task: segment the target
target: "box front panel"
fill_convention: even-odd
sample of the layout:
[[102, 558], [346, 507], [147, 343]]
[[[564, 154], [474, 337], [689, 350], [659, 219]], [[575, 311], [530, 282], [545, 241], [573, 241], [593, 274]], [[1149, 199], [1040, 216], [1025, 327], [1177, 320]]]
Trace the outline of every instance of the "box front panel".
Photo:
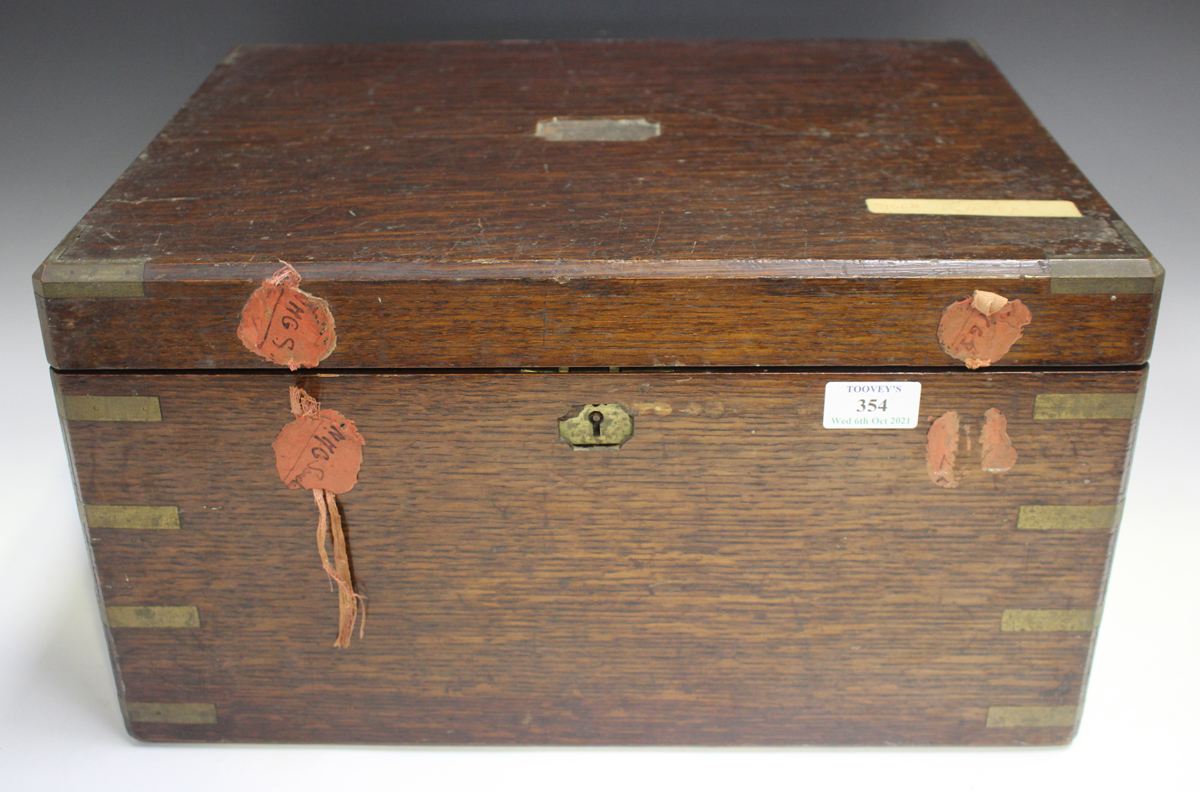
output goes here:
[[[138, 375], [56, 374], [130, 731], [146, 740], [551, 744], [1039, 744], [1068, 741], [1077, 721], [1145, 370], [1046, 373], [941, 371], [868, 373], [772, 372]], [[340, 496], [355, 584], [367, 603], [365, 635], [334, 649], [339, 607], [314, 547], [318, 513], [310, 492], [287, 489], [276, 471], [272, 442], [292, 417], [287, 396], [294, 383], [355, 422], [366, 441], [358, 485]], [[824, 429], [825, 388], [829, 382], [922, 383], [916, 429]], [[559, 419], [592, 404], [617, 406], [633, 417], [633, 435], [619, 447], [573, 448], [559, 436]]]

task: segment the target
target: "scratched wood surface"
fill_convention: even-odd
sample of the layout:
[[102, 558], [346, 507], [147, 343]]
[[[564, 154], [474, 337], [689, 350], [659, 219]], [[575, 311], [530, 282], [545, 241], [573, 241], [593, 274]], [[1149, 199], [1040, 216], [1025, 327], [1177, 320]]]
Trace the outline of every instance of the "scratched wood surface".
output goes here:
[[[80, 223], [47, 268], [72, 263], [144, 264], [144, 297], [39, 299], [51, 362], [64, 369], [255, 368], [267, 365], [237, 344], [233, 331], [246, 296], [285, 259], [299, 267], [309, 289], [332, 302], [340, 341], [328, 365], [342, 367], [951, 365], [934, 338], [939, 311], [980, 287], [1030, 302], [1035, 322], [1001, 365], [1135, 365], [1146, 360], [1157, 294], [1050, 294], [1048, 258], [1145, 259], [1145, 252], [1118, 233], [1118, 217], [1049, 136], [989, 61], [963, 42], [671, 42], [456, 43], [243, 48], [228, 59]], [[869, 214], [869, 197], [1073, 200], [1081, 218], [1031, 218]], [[549, 142], [534, 136], [536, 123], [553, 117], [642, 116], [662, 124], [662, 136], [639, 142]]]
[[[1036, 395], [1138, 393], [1145, 370], [1093, 372], [899, 372], [326, 374], [228, 373], [171, 375], [55, 374], [56, 386], [65, 396], [157, 396], [161, 422], [67, 421], [80, 498], [87, 504], [177, 506], [178, 530], [88, 530], [104, 605], [197, 607], [199, 628], [110, 630], [123, 703], [144, 714], [146, 704], [212, 704], [214, 724], [130, 723], [131, 733], [144, 740], [546, 744], [1046, 744], [1069, 740], [1072, 726], [987, 727], [989, 707], [1071, 707], [1081, 703], [1094, 633], [1001, 631], [1005, 609], [1097, 609], [1114, 536], [1108, 531], [1017, 530], [1019, 507], [1030, 505], [1114, 505], [1120, 502], [1134, 423], [1126, 419], [1033, 420]], [[338, 604], [320, 568], [314, 543], [316, 509], [308, 492], [288, 490], [275, 474], [271, 441], [290, 417], [287, 389], [294, 382], [356, 421], [367, 442], [359, 484], [342, 497], [356, 580], [370, 607], [365, 637], [346, 650], [333, 649]], [[920, 429], [885, 431], [822, 430], [823, 385], [830, 380], [920, 380]], [[618, 402], [636, 411], [634, 436], [619, 450], [573, 450], [559, 441], [555, 422], [575, 404]], [[958, 490], [935, 487], [925, 471], [925, 427], [949, 409], [963, 421]], [[981, 471], [977, 435], [989, 407], [1003, 411], [1019, 460], [1006, 474]]]

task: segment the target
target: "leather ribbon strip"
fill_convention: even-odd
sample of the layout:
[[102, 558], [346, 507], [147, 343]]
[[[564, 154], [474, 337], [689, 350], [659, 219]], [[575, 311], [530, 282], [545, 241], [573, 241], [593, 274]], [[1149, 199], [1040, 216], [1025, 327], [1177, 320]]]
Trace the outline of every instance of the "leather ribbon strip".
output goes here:
[[[336, 496], [327, 490], [313, 489], [313, 495], [319, 511], [317, 543], [323, 569], [332, 583], [336, 583], [339, 599], [339, 627], [334, 646], [341, 648], [349, 647], [351, 636], [358, 612], [358, 601], [365, 599], [354, 591], [344, 535]], [[327, 534], [331, 530], [336, 568], [330, 564], [326, 548]], [[359, 635], [361, 640], [365, 629], [366, 609], [364, 601], [362, 619], [359, 626]]]

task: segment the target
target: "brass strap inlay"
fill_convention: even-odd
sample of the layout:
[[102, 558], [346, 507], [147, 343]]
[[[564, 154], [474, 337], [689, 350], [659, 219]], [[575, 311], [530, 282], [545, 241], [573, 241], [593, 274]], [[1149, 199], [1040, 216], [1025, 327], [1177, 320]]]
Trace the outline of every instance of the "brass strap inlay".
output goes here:
[[865, 203], [870, 213], [885, 214], [962, 215], [973, 216], [1081, 218], [1081, 214], [1073, 202], [1065, 200], [1005, 200], [894, 198], [868, 198]]
[[157, 422], [162, 420], [160, 405], [158, 397], [67, 395], [62, 398], [66, 420], [87, 421], [114, 421]]
[[36, 294], [44, 298], [144, 297], [145, 268], [149, 259], [116, 259], [94, 260], [68, 258], [67, 254], [83, 232], [90, 229], [81, 223], [71, 230], [56, 247], [34, 274], [33, 285]]
[[1074, 727], [1076, 720], [1077, 706], [994, 706], [988, 708], [986, 728], [1055, 727]]
[[1162, 289], [1163, 269], [1154, 258], [1141, 259], [1053, 259], [1048, 262], [1051, 276], [1050, 285], [1052, 294], [1151, 294]]
[[39, 280], [41, 296], [50, 298], [144, 297], [145, 261], [109, 261], [103, 262], [59, 263], [50, 261], [43, 265]]
[[180, 529], [179, 509], [174, 506], [144, 506], [98, 505], [88, 504], [84, 506], [87, 525], [91, 528], [174, 530]]
[[1035, 397], [1034, 420], [1071, 420], [1112, 419], [1129, 420], [1135, 416], [1138, 394], [1134, 393], [1094, 393], [1090, 394], [1040, 394]]
[[215, 724], [218, 719], [215, 705], [208, 703], [170, 703], [148, 702], [128, 702], [127, 707], [129, 718], [132, 722], [179, 724]]
[[1002, 614], [1001, 630], [1005, 632], [1091, 632], [1095, 625], [1096, 613], [1095, 609], [1005, 609]]
[[1117, 520], [1119, 508], [1115, 505], [1090, 505], [1082, 506], [1060, 505], [1027, 505], [1020, 507], [1017, 525], [1018, 530], [1073, 531], [1113, 531]]
[[179, 628], [200, 628], [199, 612], [197, 606], [107, 606], [108, 627], [115, 629], [124, 628], [170, 629]]

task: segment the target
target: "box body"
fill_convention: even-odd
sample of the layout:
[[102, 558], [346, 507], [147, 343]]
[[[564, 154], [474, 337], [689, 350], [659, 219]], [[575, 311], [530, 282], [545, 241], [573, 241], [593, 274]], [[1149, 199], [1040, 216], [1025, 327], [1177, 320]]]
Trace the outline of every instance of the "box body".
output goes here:
[[[462, 744], [1048, 744], [1068, 741], [1077, 726], [1145, 378], [1162, 270], [1039, 126], [986, 59], [965, 43], [578, 42], [246, 49], [233, 54], [34, 276], [55, 383], [129, 729], [139, 739]], [[291, 414], [292, 384], [354, 420], [367, 441], [356, 486], [338, 495], [366, 631], [345, 649], [332, 647], [339, 606], [313, 549], [314, 499], [281, 483], [270, 447]], [[315, 368], [291, 372], [253, 355], [237, 338], [239, 312], [280, 260], [290, 261], [337, 318], [337, 348]], [[1009, 350], [972, 372], [943, 343], [946, 310], [996, 293], [1033, 314]], [[914, 429], [827, 428], [827, 383], [921, 383]], [[615, 405], [629, 415], [633, 434], [618, 445], [580, 447], [564, 440], [559, 421], [590, 405]], [[937, 213], [873, 212], [867, 199], [933, 200]], [[946, 214], [946, 200], [984, 201], [990, 214]], [[1021, 215], [1062, 201], [1075, 215]]]
[[[312, 500], [278, 484], [268, 447], [290, 414], [278, 395], [284, 376], [59, 374], [62, 395], [157, 398], [162, 421], [70, 421], [71, 445], [105, 606], [194, 606], [196, 627], [111, 629], [131, 731], [141, 739], [420, 743], [651, 744], [1039, 744], [1065, 741], [1073, 731], [1089, 659], [1132, 435], [1131, 416], [1035, 419], [1035, 402], [1046, 393], [1136, 395], [1143, 373], [904, 371], [879, 373], [343, 374], [313, 382], [324, 404], [350, 405], [369, 442], [359, 487], [341, 496], [357, 582], [368, 603], [366, 634], [346, 651], [331, 648], [338, 605], [314, 556]], [[914, 380], [922, 382], [922, 414], [1004, 412], [1021, 459], [1005, 476], [969, 468], [955, 491], [935, 487], [926, 475], [924, 430], [830, 432], [821, 427], [822, 390], [832, 376], [854, 380]], [[599, 399], [652, 406], [637, 416], [634, 436], [618, 451], [575, 451], [558, 439], [557, 419], [568, 405]], [[139, 705], [158, 701], [213, 707], [214, 723], [140, 721]], [[175, 507], [178, 521], [157, 529], [103, 517], [104, 506], [126, 504]], [[1048, 631], [1007, 624], [1018, 614], [1070, 612], [1073, 622]], [[1004, 710], [1050, 722], [990, 728]]]

